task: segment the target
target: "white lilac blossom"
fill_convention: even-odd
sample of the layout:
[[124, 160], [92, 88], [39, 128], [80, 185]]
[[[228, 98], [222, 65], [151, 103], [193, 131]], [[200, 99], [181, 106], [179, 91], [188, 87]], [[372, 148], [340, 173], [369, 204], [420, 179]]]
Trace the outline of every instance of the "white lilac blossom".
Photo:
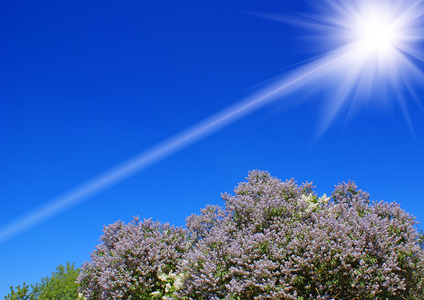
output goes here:
[[302, 194], [300, 198], [299, 202], [303, 202], [307, 204], [306, 210], [307, 212], [311, 212], [316, 210], [318, 209], [329, 202], [330, 198], [331, 197], [327, 197], [326, 194], [319, 198], [315, 195], [312, 193], [310, 193], [306, 195]]
[[315, 299], [424, 299], [424, 251], [421, 246], [423, 237], [418, 234], [415, 226], [417, 222], [396, 203], [370, 202], [368, 194], [359, 190], [353, 182], [338, 184], [330, 198], [325, 195], [319, 197], [314, 193], [312, 183], [305, 183], [299, 186], [293, 179], [283, 182], [266, 172], [251, 171], [246, 182], [240, 183], [235, 189], [235, 195], [222, 194], [226, 207], [208, 206], [201, 210], [201, 214], [188, 216], [186, 229], [172, 227], [149, 221], [142, 223], [135, 221], [127, 225], [119, 222], [105, 228], [103, 242], [92, 255], [92, 260], [83, 266], [79, 279], [81, 291], [87, 299], [128, 299], [130, 294], [133, 299], [191, 299], [195, 300], [294, 299], [298, 300]]

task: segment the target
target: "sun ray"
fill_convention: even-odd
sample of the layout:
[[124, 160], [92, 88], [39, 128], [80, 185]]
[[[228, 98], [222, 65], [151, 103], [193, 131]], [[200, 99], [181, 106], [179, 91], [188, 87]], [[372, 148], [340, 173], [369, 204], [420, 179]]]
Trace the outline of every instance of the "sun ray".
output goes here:
[[[324, 133], [331, 123], [344, 108], [351, 112], [350, 107], [358, 107], [362, 105], [384, 106], [391, 98], [395, 98], [398, 106], [410, 128], [412, 123], [408, 114], [408, 104], [404, 98], [403, 92], [407, 92], [413, 95], [412, 82], [418, 79], [424, 80], [424, 73], [410, 59], [424, 60], [424, 54], [421, 49], [424, 38], [423, 13], [423, 1], [411, 0], [359, 0], [355, 1], [325, 0], [326, 6], [321, 6], [323, 12], [306, 18], [303, 24], [308, 28], [315, 31], [322, 41], [331, 46], [336, 45], [337, 50], [323, 55], [331, 58], [336, 52], [345, 54], [343, 58], [320, 72], [320, 78], [315, 78], [314, 86], [320, 83], [319, 89], [327, 89], [332, 95], [332, 100], [327, 99], [328, 103], [324, 111], [325, 117], [319, 127], [318, 138]], [[421, 107], [422, 103], [416, 103]]]

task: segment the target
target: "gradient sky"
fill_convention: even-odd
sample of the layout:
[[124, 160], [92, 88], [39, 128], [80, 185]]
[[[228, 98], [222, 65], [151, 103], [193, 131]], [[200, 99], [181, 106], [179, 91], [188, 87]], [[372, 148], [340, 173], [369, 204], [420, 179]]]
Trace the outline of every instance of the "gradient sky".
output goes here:
[[[16, 1], [0, 2], [0, 85], [0, 228], [108, 169], [263, 88], [274, 78], [294, 68], [300, 63], [322, 53], [324, 48], [320, 40], [308, 38], [309, 32], [292, 24], [274, 21], [258, 15], [291, 16], [308, 12], [307, 2], [282, 0], [147, 1], [143, 0], [115, 1]], [[312, 93], [307, 88], [289, 94], [210, 136], [74, 207], [0, 244], [0, 296], [7, 294], [11, 285], [36, 283], [53, 272], [58, 264], [73, 262], [80, 266], [97, 244], [104, 225], [120, 220], [127, 222], [135, 215], [182, 226], [186, 217], [209, 204], [223, 204], [219, 193], [230, 192], [253, 169], [267, 170], [280, 179], [294, 178], [300, 183], [307, 180], [315, 183], [318, 194], [330, 194], [337, 183], [351, 179], [362, 189], [370, 192], [372, 200], [395, 201], [424, 223], [424, 113], [408, 94], [390, 95], [388, 98], [405, 97], [413, 131], [395, 101], [384, 109], [371, 105], [364, 107], [348, 120], [342, 113], [317, 140], [317, 132], [327, 98], [325, 92]], [[424, 94], [424, 84], [419, 83], [413, 86], [420, 100]], [[423, 70], [423, 63], [413, 61]]]

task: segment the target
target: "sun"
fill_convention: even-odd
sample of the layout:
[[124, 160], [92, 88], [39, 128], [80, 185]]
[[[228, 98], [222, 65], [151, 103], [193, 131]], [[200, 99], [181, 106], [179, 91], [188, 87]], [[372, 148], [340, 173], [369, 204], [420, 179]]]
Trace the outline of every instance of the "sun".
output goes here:
[[329, 93], [323, 111], [324, 118], [319, 130], [321, 135], [328, 127], [339, 113], [346, 113], [345, 121], [364, 107], [374, 106], [385, 111], [390, 110], [394, 105], [400, 108], [410, 127], [412, 129], [406, 98], [415, 100], [418, 105], [422, 107], [421, 99], [415, 98], [414, 83], [424, 82], [424, 73], [417, 62], [424, 61], [423, 43], [424, 39], [424, 2], [420, 0], [323, 0], [318, 9], [323, 11], [308, 16], [304, 22], [307, 28], [313, 31], [320, 42], [320, 46], [325, 46], [327, 50], [310, 63], [306, 64], [301, 72], [314, 75], [308, 78], [310, 85], [318, 90], [325, 90]]
[[405, 30], [409, 26], [408, 22], [403, 22], [404, 14], [399, 13], [398, 9], [391, 6], [389, 1], [384, 2], [372, 0], [366, 2], [359, 2], [360, 4], [356, 9], [350, 8], [351, 16], [345, 20], [345, 24], [341, 23], [341, 25], [345, 25], [351, 39], [350, 43], [358, 54], [366, 57], [370, 56], [374, 58], [384, 56], [389, 59], [402, 45], [402, 37], [406, 36]]
[[358, 29], [358, 33], [357, 40], [358, 51], [362, 52], [367, 55], [384, 55], [389, 53], [393, 51], [396, 43], [397, 31], [393, 24], [389, 20], [377, 19], [363, 20], [362, 21]]

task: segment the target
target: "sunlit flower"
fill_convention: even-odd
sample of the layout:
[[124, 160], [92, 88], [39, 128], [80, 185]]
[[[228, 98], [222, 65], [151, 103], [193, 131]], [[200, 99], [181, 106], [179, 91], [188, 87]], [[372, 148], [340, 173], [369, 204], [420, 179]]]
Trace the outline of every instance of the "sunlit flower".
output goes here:
[[151, 296], [156, 297], [160, 296], [162, 294], [158, 291], [153, 291], [155, 292], [150, 293]]

